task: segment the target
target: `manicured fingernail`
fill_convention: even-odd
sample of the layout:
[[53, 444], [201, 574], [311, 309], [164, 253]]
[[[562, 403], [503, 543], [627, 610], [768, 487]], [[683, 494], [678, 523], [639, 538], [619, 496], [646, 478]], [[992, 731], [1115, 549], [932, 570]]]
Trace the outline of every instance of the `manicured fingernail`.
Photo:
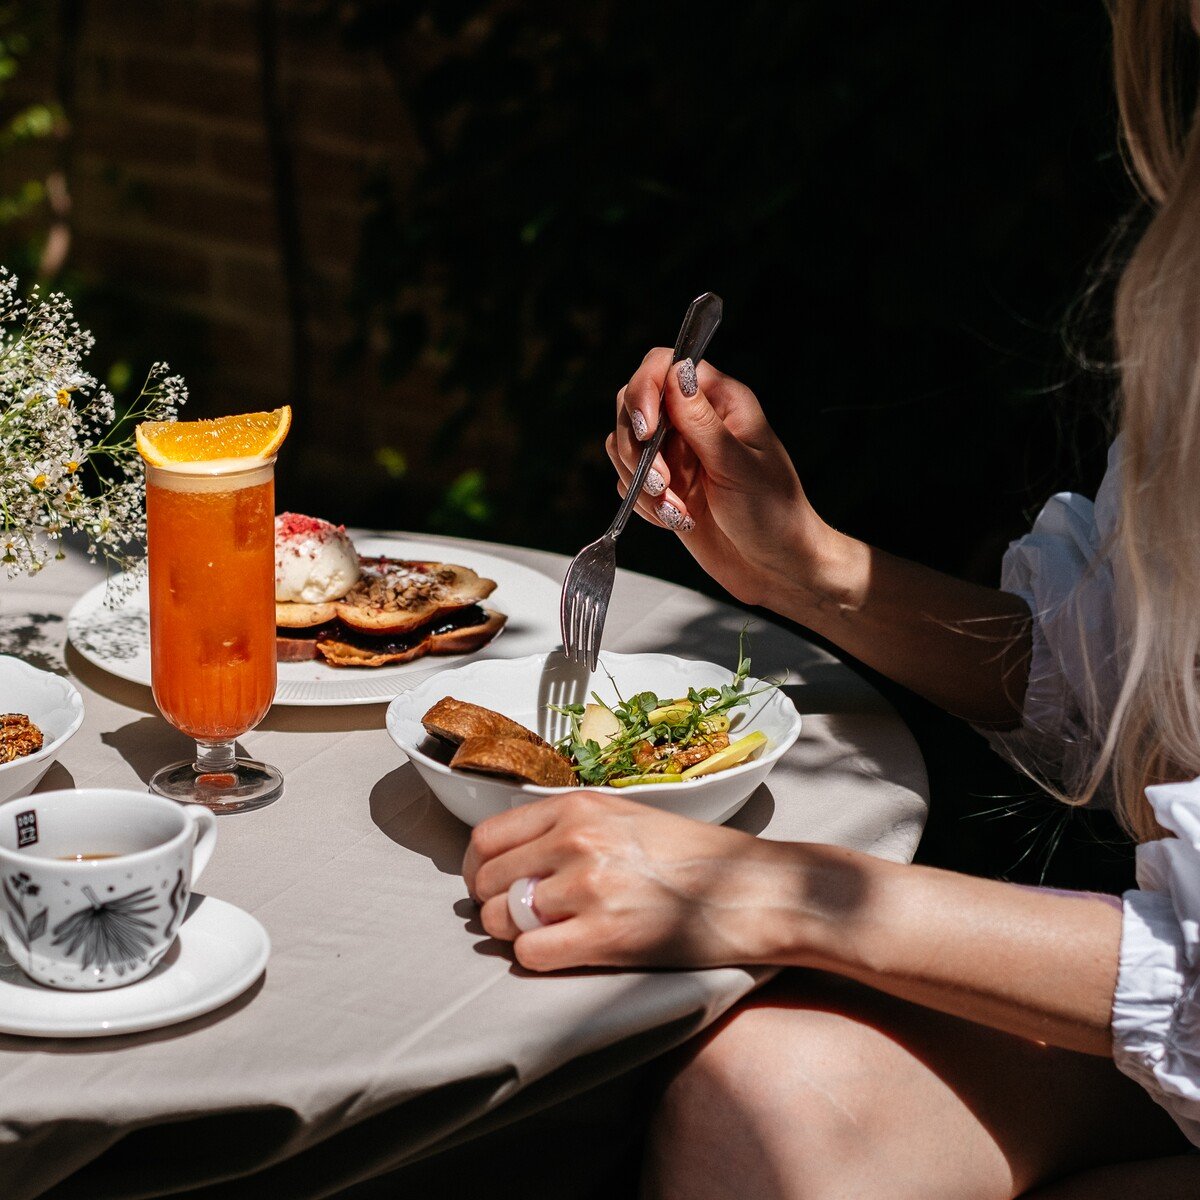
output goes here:
[[644, 416], [640, 411], [635, 409], [630, 412], [630, 420], [636, 440], [643, 441], [649, 437], [649, 430], [647, 422]]
[[650, 496], [657, 496], [662, 494], [666, 487], [665, 481], [662, 475], [655, 469], [651, 468], [646, 477], [644, 485], [644, 489]]
[[675, 505], [668, 501], [663, 501], [656, 508], [656, 513], [661, 521], [670, 528], [682, 532], [689, 532], [695, 528], [694, 520], [680, 511]]
[[698, 384], [695, 367], [691, 358], [686, 358], [677, 364], [677, 374], [680, 388], [683, 395], [688, 398], [695, 396], [698, 390]]

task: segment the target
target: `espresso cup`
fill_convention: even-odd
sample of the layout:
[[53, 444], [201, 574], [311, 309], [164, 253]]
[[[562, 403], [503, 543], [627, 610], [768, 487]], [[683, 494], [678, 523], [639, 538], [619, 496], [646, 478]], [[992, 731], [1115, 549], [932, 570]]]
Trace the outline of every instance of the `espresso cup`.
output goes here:
[[180, 805], [154, 795], [126, 790], [82, 789], [39, 793], [0, 804], [0, 934], [17, 965], [36, 983], [67, 990], [97, 990], [125, 986], [146, 976], [170, 949], [187, 908], [192, 886], [211, 856], [216, 837], [215, 816], [204, 807]]

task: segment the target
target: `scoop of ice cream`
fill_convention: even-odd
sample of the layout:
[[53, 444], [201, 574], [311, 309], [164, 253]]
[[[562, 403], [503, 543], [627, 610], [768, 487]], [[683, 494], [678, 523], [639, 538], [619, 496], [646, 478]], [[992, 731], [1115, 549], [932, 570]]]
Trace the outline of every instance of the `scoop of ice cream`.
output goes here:
[[339, 599], [344, 596], [360, 577], [359, 558], [344, 528], [320, 519], [292, 513], [283, 513], [275, 517], [275, 593], [277, 601], [313, 604]]

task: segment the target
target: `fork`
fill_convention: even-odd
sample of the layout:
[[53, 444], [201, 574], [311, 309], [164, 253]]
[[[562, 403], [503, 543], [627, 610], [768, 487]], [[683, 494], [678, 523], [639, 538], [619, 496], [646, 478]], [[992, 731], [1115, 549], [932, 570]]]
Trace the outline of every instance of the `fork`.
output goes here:
[[[625, 526], [668, 429], [668, 423], [660, 392], [659, 422], [654, 435], [644, 446], [626, 494], [610, 527], [600, 538], [584, 547], [573, 559], [564, 578], [560, 607], [560, 622], [564, 651], [569, 658], [595, 670], [615, 576], [616, 565], [615, 544]], [[685, 316], [673, 351], [672, 366], [687, 357], [698, 365], [722, 318], [723, 306], [720, 296], [707, 292], [693, 300]]]

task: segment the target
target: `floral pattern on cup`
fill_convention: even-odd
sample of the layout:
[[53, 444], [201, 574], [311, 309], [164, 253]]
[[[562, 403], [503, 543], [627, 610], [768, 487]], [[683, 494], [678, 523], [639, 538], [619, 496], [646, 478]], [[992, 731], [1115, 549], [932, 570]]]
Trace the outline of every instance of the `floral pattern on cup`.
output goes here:
[[[204, 867], [215, 841], [215, 817], [206, 809], [188, 809], [145, 793], [84, 789], [44, 793], [0, 806], [0, 934], [17, 966], [36, 983], [76, 991], [111, 988], [133, 983], [149, 974], [167, 955], [186, 913], [193, 880]], [[13, 820], [20, 805], [36, 805], [40, 838], [36, 844], [23, 845]]]
[[32, 942], [38, 939], [45, 931], [49, 908], [43, 905], [40, 909], [34, 904], [26, 911], [26, 900], [34, 900], [40, 893], [40, 886], [32, 882], [27, 872], [17, 872], [3, 881], [3, 890], [10, 906], [10, 925], [17, 939], [27, 952], [31, 949]]
[[157, 938], [157, 923], [144, 919], [160, 907], [152, 901], [152, 888], [145, 887], [111, 900], [100, 901], [91, 887], [85, 886], [81, 889], [90, 904], [54, 926], [52, 946], [66, 945], [66, 955], [74, 955], [79, 949], [81, 968], [113, 969], [119, 977], [140, 962], [152, 947]]

